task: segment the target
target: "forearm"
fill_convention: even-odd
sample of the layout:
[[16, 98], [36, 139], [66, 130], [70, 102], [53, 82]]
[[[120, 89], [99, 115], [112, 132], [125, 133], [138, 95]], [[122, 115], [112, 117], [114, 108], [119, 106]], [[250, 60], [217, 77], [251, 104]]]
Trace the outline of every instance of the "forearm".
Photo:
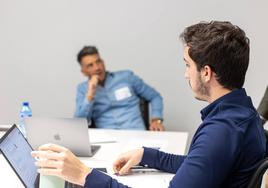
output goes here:
[[156, 95], [155, 97], [151, 99], [150, 103], [151, 109], [151, 114], [150, 112], [151, 119], [160, 118], [158, 119], [163, 119], [163, 100], [161, 96], [160, 95]]
[[129, 77], [129, 81], [134, 89], [136, 94], [140, 97], [145, 99], [146, 101], [150, 103], [151, 109], [151, 114], [150, 114], [152, 118], [158, 118], [163, 119], [163, 100], [159, 92], [158, 92], [153, 88], [144, 82], [143, 81], [143, 80], [138, 77], [131, 72], [130, 71]]
[[75, 113], [75, 117], [86, 117], [91, 118], [92, 114], [92, 109], [94, 101], [90, 102], [85, 98], [82, 102], [78, 103], [76, 109]]
[[144, 152], [141, 163], [139, 164], [143, 165], [147, 165], [152, 168], [154, 168], [165, 171], [165, 172], [176, 173], [176, 172], [184, 160], [185, 158], [185, 156], [176, 155], [170, 154], [165, 153], [158, 150], [153, 149], [149, 148], [144, 148]]
[[93, 169], [90, 174], [86, 177], [86, 181], [84, 187], [87, 188], [95, 188], [93, 187], [102, 188], [129, 188], [129, 187], [120, 183], [116, 180], [105, 174], [95, 169]]

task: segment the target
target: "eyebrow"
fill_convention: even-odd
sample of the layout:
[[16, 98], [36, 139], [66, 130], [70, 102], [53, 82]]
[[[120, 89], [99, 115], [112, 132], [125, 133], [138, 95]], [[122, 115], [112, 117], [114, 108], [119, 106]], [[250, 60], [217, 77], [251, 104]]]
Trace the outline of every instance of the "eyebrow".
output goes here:
[[100, 59], [99, 57], [96, 61], [92, 62], [90, 62], [87, 66], [94, 64], [92, 63], [97, 63], [98, 61], [102, 61], [101, 57]]
[[95, 63], [99, 61], [103, 61], [101, 60], [103, 59], [99, 58], [95, 61]]

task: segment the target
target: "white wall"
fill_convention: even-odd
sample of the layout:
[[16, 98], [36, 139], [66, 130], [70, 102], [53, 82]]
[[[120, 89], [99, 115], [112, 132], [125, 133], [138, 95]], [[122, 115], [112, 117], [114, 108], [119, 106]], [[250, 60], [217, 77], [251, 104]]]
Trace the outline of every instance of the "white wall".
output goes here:
[[76, 85], [85, 79], [80, 73], [79, 67], [76, 61], [76, 54], [83, 45], [97, 45], [104, 59], [109, 70], [132, 69], [148, 83], [155, 87], [164, 96], [165, 110], [165, 124], [168, 130], [178, 130], [194, 132], [200, 122], [199, 110], [207, 104], [193, 99], [192, 93], [183, 77], [184, 69], [184, 64], [182, 60], [182, 47], [178, 36], [186, 26], [204, 20], [229, 20], [243, 28], [251, 40], [251, 58], [245, 86], [248, 92], [253, 98], [254, 103], [258, 105], [268, 81], [267, 76], [268, 65], [266, 61], [268, 40], [267, 35], [268, 31], [267, 20], [267, 1], [229, 0], [224, 1], [206, 0], [132, 0], [115, 0], [111, 1], [97, 0], [48, 0], [44, 1], [30, 0], [0, 0], [0, 124], [9, 124], [17, 121], [22, 101], [29, 101], [33, 111], [33, 116], [46, 116], [71, 117], [74, 113]]

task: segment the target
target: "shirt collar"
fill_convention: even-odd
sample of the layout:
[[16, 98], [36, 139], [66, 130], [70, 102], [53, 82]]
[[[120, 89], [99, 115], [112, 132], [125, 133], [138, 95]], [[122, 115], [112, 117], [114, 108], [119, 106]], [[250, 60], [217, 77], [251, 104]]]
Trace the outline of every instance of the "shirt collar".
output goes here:
[[247, 96], [246, 92], [244, 88], [240, 89], [234, 90], [227, 94], [219, 98], [204, 108], [200, 111], [201, 115], [201, 119], [204, 120], [207, 116], [217, 105], [226, 100], [228, 100], [232, 98], [235, 98], [241, 96]]
[[106, 71], [105, 76], [105, 80], [104, 78], [103, 84], [100, 84], [99, 87], [105, 87], [105, 86], [111, 77], [113, 77], [114, 74], [112, 72]]

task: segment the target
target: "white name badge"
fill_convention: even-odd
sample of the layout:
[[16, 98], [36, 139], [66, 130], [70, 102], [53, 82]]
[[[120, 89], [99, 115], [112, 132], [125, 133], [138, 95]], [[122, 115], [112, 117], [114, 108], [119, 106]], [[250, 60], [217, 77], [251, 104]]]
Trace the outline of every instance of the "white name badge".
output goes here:
[[117, 101], [118, 101], [128, 98], [132, 96], [130, 91], [128, 87], [125, 87], [121, 88], [115, 91], [115, 97]]

